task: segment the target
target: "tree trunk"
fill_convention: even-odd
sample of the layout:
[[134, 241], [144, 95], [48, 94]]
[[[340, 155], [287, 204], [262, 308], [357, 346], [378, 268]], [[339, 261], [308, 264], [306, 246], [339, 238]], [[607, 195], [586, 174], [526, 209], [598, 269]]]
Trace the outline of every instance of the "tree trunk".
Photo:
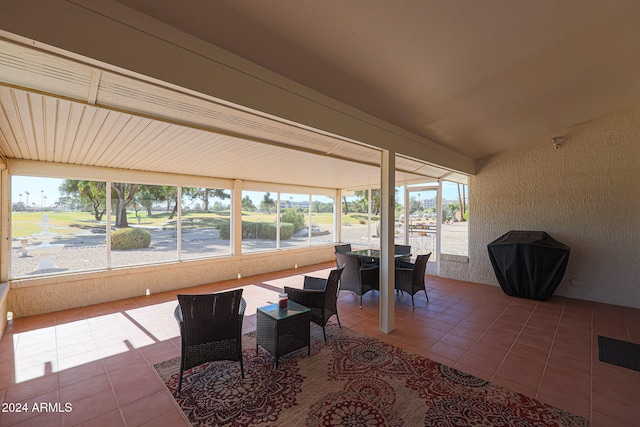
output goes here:
[[127, 189], [127, 184], [121, 183], [112, 183], [111, 185], [117, 196], [118, 197], [116, 205], [116, 227], [121, 228], [128, 227], [128, 222], [126, 214], [126, 207], [131, 201], [134, 197], [139, 184], [131, 184], [128, 189], [128, 193], [125, 198], [125, 193]]
[[203, 198], [203, 207], [204, 211], [209, 211], [209, 197], [208, 190], [205, 190]]
[[177, 202], [174, 206], [168, 219], [169, 220], [173, 219], [177, 212]]
[[460, 210], [460, 222], [465, 221], [464, 216], [466, 209], [465, 201], [466, 197], [465, 193], [464, 186], [460, 184], [457, 184]]
[[116, 214], [116, 227], [120, 228], [124, 228], [128, 227], [128, 221], [126, 213], [126, 205], [120, 200], [119, 199], [117, 203]]

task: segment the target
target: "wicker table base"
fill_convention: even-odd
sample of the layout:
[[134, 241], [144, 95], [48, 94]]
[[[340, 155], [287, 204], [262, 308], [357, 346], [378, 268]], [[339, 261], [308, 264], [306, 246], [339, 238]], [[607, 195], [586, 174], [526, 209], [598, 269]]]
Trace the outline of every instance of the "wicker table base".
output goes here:
[[256, 351], [258, 351], [258, 346], [262, 346], [266, 350], [275, 357], [275, 366], [278, 367], [278, 361], [279, 357], [304, 347], [308, 347], [308, 354], [310, 354], [310, 309], [291, 301], [289, 301], [287, 309], [279, 310], [277, 304], [257, 308], [257, 314]]

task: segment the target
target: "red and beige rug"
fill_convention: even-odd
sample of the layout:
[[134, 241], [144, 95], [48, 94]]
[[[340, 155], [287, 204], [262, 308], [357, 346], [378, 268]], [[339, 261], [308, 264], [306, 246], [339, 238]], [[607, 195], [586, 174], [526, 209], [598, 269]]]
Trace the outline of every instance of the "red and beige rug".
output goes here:
[[[327, 332], [329, 343], [323, 343], [321, 329], [312, 324], [312, 352], [308, 357], [306, 348], [280, 358], [279, 368], [275, 369], [273, 358], [261, 348], [256, 355], [254, 332], [243, 337], [245, 380], [241, 380], [239, 363], [222, 361], [204, 364], [185, 372], [181, 396], [175, 399], [193, 426], [418, 426], [587, 426], [585, 419], [483, 380], [348, 329], [332, 325]], [[174, 396], [179, 378], [179, 358], [155, 365], [157, 372]]]

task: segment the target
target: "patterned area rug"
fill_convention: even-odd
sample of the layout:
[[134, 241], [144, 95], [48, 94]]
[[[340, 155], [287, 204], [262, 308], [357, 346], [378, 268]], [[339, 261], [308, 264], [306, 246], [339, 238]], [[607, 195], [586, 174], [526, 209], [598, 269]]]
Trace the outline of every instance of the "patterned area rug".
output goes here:
[[[329, 343], [323, 343], [321, 329], [312, 324], [312, 353], [308, 357], [306, 348], [280, 358], [279, 369], [275, 369], [273, 358], [262, 347], [256, 355], [255, 332], [243, 336], [245, 379], [241, 380], [239, 363], [222, 361], [204, 364], [185, 372], [181, 396], [175, 399], [194, 426], [416, 426], [587, 426], [585, 419], [393, 346], [350, 330], [331, 325], [327, 332]], [[175, 397], [179, 377], [179, 358], [156, 364], [155, 369]]]

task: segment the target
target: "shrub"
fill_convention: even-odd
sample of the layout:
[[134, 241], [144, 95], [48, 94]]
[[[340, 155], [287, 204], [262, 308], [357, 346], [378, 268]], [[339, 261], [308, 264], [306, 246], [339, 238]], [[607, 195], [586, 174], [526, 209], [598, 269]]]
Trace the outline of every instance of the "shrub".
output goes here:
[[293, 233], [296, 233], [305, 227], [305, 218], [303, 214], [298, 212], [293, 208], [289, 208], [284, 211], [281, 217], [281, 223], [288, 223], [293, 224]]
[[[255, 238], [274, 240], [276, 239], [276, 223], [254, 222], [242, 221], [242, 237], [246, 239]], [[282, 222], [280, 224], [280, 236], [281, 240], [286, 240], [291, 238], [294, 233], [294, 228], [293, 224]], [[221, 224], [220, 229], [220, 238], [226, 240], [230, 239], [230, 224], [226, 223], [227, 224]]]
[[148, 231], [138, 228], [125, 228], [114, 231], [111, 235], [111, 246], [112, 250], [126, 250], [147, 248], [151, 242], [151, 235]]

